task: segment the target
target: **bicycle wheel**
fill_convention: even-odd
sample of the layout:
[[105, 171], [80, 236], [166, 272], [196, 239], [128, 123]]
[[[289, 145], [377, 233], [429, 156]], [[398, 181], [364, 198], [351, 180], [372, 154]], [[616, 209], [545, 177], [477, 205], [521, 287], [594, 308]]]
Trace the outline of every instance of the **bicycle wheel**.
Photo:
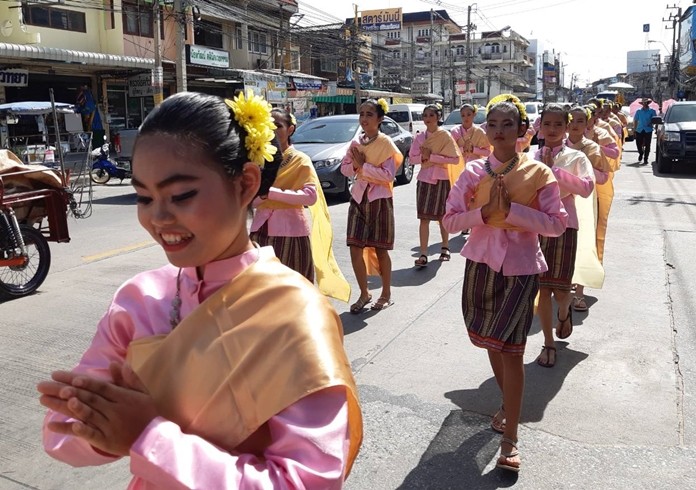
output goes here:
[[40, 231], [28, 225], [19, 225], [27, 251], [27, 262], [21, 266], [0, 267], [0, 297], [7, 299], [20, 297], [28, 295], [36, 291], [46, 278], [50, 267], [51, 257], [49, 244]]

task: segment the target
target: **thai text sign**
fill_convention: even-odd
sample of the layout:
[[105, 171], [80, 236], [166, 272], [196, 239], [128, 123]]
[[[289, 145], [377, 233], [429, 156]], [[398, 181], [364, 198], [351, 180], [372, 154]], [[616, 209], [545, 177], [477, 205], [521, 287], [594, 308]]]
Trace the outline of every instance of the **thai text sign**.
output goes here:
[[189, 63], [194, 64], [213, 67], [225, 68], [229, 67], [229, 52], [193, 45], [188, 45], [187, 47]]
[[390, 9], [362, 11], [360, 22], [361, 29], [367, 31], [377, 31], [400, 30], [402, 26], [402, 8], [388, 8]]
[[28, 86], [28, 71], [20, 69], [4, 69], [0, 71], [0, 86], [7, 86], [24, 87]]
[[152, 84], [152, 79], [151, 74], [147, 73], [143, 74], [137, 75], [128, 78], [128, 93], [130, 97], [143, 97], [154, 96], [155, 90]]

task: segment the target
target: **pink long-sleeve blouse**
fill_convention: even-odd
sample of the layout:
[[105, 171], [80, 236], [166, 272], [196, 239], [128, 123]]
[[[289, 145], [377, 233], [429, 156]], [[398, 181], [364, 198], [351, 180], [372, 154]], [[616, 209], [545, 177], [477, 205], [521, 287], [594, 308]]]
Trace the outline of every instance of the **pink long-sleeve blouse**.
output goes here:
[[[389, 198], [393, 196], [393, 192], [389, 185], [394, 181], [396, 170], [396, 163], [392, 157], [383, 162], [365, 162], [362, 168], [362, 175], [370, 180], [383, 182], [383, 185], [369, 183], [365, 180], [357, 177], [351, 190], [351, 196], [357, 203], [361, 203], [365, 192], [367, 193], [369, 203], [381, 198]], [[350, 148], [359, 144], [354, 140], [350, 146], [348, 151], [341, 163], [341, 173], [347, 177], [352, 177], [356, 176], [357, 172], [353, 165], [352, 157], [350, 154]]]
[[[426, 168], [421, 168], [416, 179], [419, 181], [431, 184], [436, 184], [440, 180], [449, 180], [449, 174], [447, 168], [438, 166], [434, 166]], [[413, 165], [420, 165], [422, 155], [421, 148], [430, 133], [426, 131], [417, 134], [412, 143], [410, 148], [409, 155], [410, 160]], [[429, 162], [433, 164], [456, 164], [460, 161], [458, 156], [450, 157], [433, 153], [429, 157]]]
[[[311, 231], [311, 224], [304, 209], [290, 208], [288, 209], [256, 209], [250, 228], [250, 232], [257, 232], [266, 222], [268, 225], [268, 236], [293, 237], [309, 236]], [[311, 206], [317, 201], [317, 188], [312, 184], [305, 184], [300, 190], [286, 190], [275, 187], [269, 189], [267, 199], [294, 205]], [[255, 207], [264, 201], [257, 197], [253, 203]]]
[[[472, 161], [479, 158], [484, 158], [489, 156], [491, 152], [490, 147], [485, 147], [473, 146], [471, 153], [465, 154], [462, 148], [460, 146], [460, 152], [461, 150], [466, 162]], [[461, 125], [459, 125], [454, 128], [451, 131], [454, 140], [457, 141], [461, 138], [464, 139], [470, 132], [474, 131], [475, 126], [473, 125], [469, 128], [465, 128]]]
[[[586, 176], [577, 176], [559, 167], [552, 166], [551, 169], [558, 182], [560, 189], [564, 207], [568, 215], [567, 222], [567, 228], [578, 229], [579, 224], [575, 202], [575, 194], [585, 198], [590, 196], [594, 188], [594, 179], [588, 175]], [[551, 152], [552, 158], [556, 158], [562, 151], [577, 153], [576, 158], [587, 159], [585, 155], [577, 150], [573, 150], [562, 144], [554, 147], [545, 147], [536, 151], [535, 155], [535, 159], [541, 161], [543, 152]], [[594, 175], [591, 169], [591, 165], [588, 159], [587, 163], [587, 170]]]
[[[555, 181], [538, 190], [538, 209], [512, 202], [506, 221], [511, 225], [524, 228], [529, 231], [520, 231], [497, 228], [486, 224], [483, 220], [480, 208], [469, 209], [469, 205], [481, 181], [487, 175], [484, 166], [485, 160], [475, 160], [468, 164], [449, 194], [442, 223], [447, 232], [454, 233], [470, 228], [471, 233], [460, 254], [470, 260], [486, 264], [496, 272], [502, 272], [504, 276], [530, 275], [545, 272], [548, 268], [539, 245], [538, 235], [549, 236], [559, 236], [565, 231], [567, 216], [560, 199], [560, 189]], [[488, 158], [493, 169], [499, 169], [503, 164], [492, 153]]]
[[[267, 422], [272, 441], [262, 456], [226, 452], [199, 436], [183, 433], [177, 424], [158, 416], [147, 426], [130, 450], [130, 469], [133, 477], [128, 488], [134, 490], [201, 488], [206, 489], [261, 489], [280, 488], [337, 489], [342, 487], [349, 446], [347, 400], [344, 388], [328, 388], [306, 397], [284, 409]], [[96, 335], [74, 371], [103, 379], [110, 379], [108, 368], [111, 361], [124, 362], [129, 342], [136, 339], [170, 332], [169, 313], [176, 290], [178, 268], [168, 265], [159, 269], [142, 273], [129, 280], [117, 291], [107, 312], [98, 325]], [[181, 314], [184, 318], [203, 301], [261, 257], [273, 257], [272, 247], [264, 247], [206, 265], [203, 280], [198, 280], [195, 268], [183, 268], [181, 276]], [[81, 438], [53, 433], [47, 429], [48, 422], [69, 420], [61, 414], [49, 410], [44, 421], [43, 444], [49, 455], [74, 466], [100, 465], [112, 462], [115, 458], [98, 453]]]

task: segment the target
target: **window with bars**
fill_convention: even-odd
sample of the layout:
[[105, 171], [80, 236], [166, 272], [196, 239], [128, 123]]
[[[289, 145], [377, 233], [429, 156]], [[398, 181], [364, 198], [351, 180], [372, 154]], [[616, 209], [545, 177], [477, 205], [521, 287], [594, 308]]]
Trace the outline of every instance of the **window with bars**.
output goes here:
[[81, 12], [40, 5], [23, 5], [22, 9], [24, 21], [27, 25], [79, 32], [86, 33], [86, 27], [85, 14]]

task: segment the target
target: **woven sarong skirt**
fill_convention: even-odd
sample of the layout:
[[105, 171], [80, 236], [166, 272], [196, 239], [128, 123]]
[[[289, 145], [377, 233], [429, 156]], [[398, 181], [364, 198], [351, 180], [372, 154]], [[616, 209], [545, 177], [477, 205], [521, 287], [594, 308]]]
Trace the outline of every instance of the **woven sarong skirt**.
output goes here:
[[498, 352], [517, 354], [524, 354], [527, 336], [532, 323], [534, 312], [534, 302], [538, 289], [538, 275], [506, 276], [493, 270], [487, 264], [466, 260], [462, 300], [462, 307], [464, 320], [471, 342], [476, 346]]
[[309, 236], [294, 237], [272, 236], [268, 236], [268, 224], [264, 223], [258, 231], [250, 233], [250, 239], [262, 246], [272, 246], [277, 257], [284, 265], [298, 272], [308, 279], [310, 282], [314, 282], [314, 266], [312, 256], [310, 240]]
[[439, 180], [437, 184], [432, 184], [420, 181], [417, 182], [417, 187], [416, 191], [417, 197], [417, 215], [418, 219], [423, 219], [437, 221], [441, 220], [445, 213], [446, 209], [446, 201], [451, 188], [449, 180]]
[[358, 203], [351, 198], [348, 212], [347, 235], [347, 246], [370, 247], [389, 250], [393, 249], [395, 237], [395, 225], [393, 205], [393, 198], [380, 198], [370, 202], [365, 191], [362, 202]]
[[577, 236], [578, 230], [571, 228], [567, 228], [565, 232], [558, 237], [539, 237], [540, 246], [548, 266], [548, 271], [540, 274], [540, 287], [552, 288], [567, 291], [571, 290], [572, 279], [574, 272], [577, 247]]

